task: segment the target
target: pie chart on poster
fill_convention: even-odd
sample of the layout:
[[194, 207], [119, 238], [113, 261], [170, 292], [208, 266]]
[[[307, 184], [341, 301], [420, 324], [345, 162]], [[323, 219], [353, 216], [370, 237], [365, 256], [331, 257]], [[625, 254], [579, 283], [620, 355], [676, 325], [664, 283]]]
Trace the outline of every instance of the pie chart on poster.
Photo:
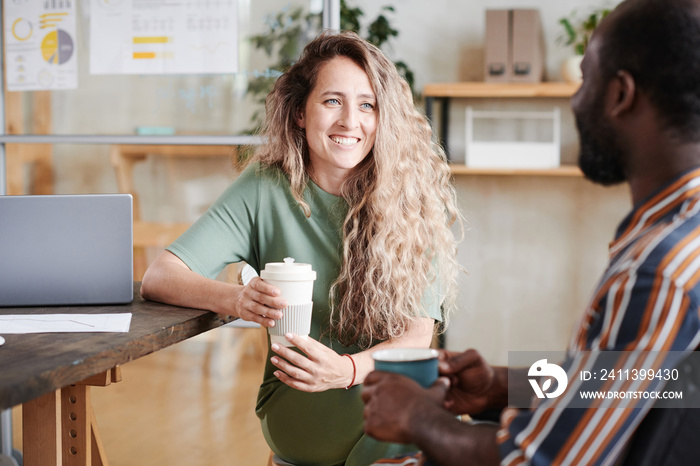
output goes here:
[[41, 42], [41, 50], [43, 58], [49, 63], [59, 65], [66, 63], [70, 59], [73, 54], [74, 48], [74, 44], [70, 35], [66, 32], [60, 29], [58, 29], [48, 33]]

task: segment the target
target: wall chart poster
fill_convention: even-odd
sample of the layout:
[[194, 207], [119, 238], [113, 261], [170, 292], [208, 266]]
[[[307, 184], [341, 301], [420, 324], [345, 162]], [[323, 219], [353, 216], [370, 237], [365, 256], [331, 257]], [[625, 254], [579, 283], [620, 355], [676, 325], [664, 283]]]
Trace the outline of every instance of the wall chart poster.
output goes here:
[[235, 73], [238, 67], [237, 0], [90, 0], [90, 74], [184, 74]]
[[76, 7], [77, 0], [3, 0], [6, 79], [8, 91], [56, 90], [77, 88]]

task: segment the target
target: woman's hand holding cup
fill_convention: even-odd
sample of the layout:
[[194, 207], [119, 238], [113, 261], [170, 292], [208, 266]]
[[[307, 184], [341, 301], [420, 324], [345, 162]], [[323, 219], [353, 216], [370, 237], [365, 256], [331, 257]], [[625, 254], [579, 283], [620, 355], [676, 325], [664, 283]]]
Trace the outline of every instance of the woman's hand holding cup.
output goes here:
[[356, 370], [354, 364], [346, 357], [342, 356], [314, 339], [288, 333], [285, 337], [301, 351], [295, 351], [284, 345], [273, 343], [271, 348], [277, 354], [271, 358], [271, 363], [279, 369], [273, 373], [277, 378], [287, 385], [296, 389], [307, 392], [319, 392], [335, 388], [345, 388], [351, 383], [355, 376]]
[[246, 285], [241, 290], [236, 300], [236, 308], [241, 319], [258, 323], [265, 327], [274, 327], [276, 324], [275, 320], [283, 317], [282, 309], [288, 306], [287, 302], [284, 298], [280, 297], [281, 293], [278, 288], [264, 281], [258, 277], [255, 277]]

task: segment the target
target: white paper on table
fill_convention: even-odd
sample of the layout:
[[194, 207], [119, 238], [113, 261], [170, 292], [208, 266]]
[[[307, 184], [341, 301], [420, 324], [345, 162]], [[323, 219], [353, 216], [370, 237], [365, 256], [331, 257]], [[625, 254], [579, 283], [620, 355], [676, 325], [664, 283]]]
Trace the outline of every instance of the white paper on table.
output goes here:
[[0, 334], [58, 333], [81, 332], [129, 332], [132, 313], [116, 313], [114, 314], [26, 314], [0, 315]]

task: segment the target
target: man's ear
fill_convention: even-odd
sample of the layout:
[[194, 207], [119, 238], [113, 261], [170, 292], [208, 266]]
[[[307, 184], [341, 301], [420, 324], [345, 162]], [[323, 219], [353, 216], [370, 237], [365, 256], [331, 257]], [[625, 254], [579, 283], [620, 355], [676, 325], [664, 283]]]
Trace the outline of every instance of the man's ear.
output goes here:
[[610, 82], [608, 92], [608, 102], [610, 115], [614, 117], [622, 116], [633, 108], [637, 97], [636, 92], [636, 85], [634, 79], [630, 73], [621, 69]]

